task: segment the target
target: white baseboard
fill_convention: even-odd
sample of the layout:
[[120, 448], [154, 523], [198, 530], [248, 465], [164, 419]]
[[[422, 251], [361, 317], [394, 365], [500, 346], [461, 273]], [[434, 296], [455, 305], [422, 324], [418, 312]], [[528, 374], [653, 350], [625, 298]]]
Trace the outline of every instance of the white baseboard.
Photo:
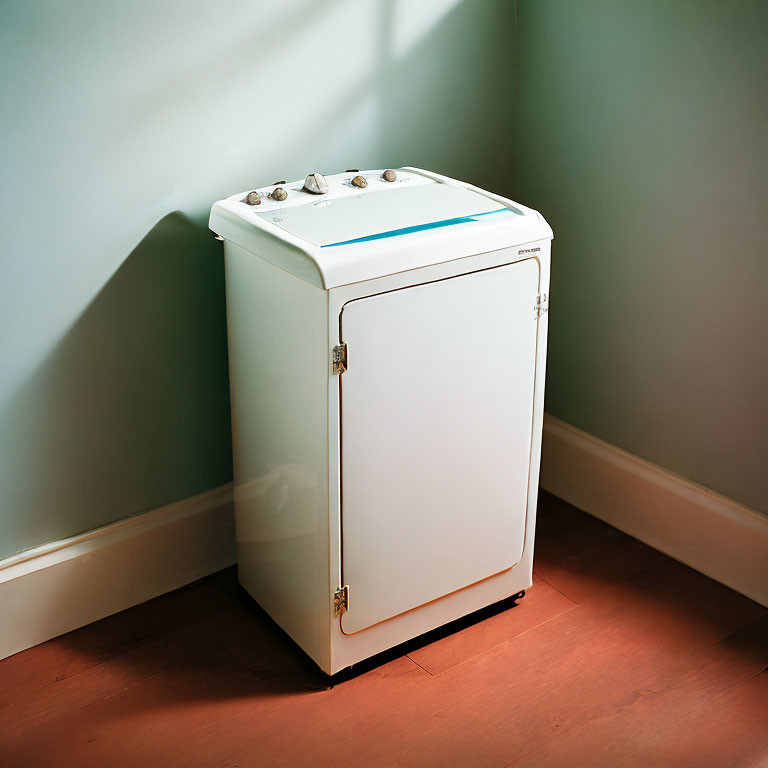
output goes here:
[[[232, 488], [230, 484], [64, 540], [36, 547], [0, 561], [0, 659], [177, 588], [233, 564], [236, 560]], [[545, 418], [540, 484], [545, 490], [768, 607], [768, 517], [739, 503], [622, 450], [547, 414]]]
[[540, 485], [547, 491], [653, 547], [768, 607], [768, 516], [611, 445], [546, 413], [544, 424]]
[[25, 551], [0, 561], [0, 659], [189, 583], [233, 564], [236, 560], [232, 487], [228, 484], [196, 496], [63, 540]]

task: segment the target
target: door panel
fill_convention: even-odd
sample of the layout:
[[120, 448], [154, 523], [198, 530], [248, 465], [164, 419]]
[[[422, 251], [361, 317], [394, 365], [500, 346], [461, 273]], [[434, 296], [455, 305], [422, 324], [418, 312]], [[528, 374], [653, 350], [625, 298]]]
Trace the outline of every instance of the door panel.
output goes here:
[[538, 287], [538, 262], [531, 260], [349, 302], [342, 311], [342, 338], [348, 345], [348, 370], [341, 375], [342, 461], [342, 576], [350, 591], [350, 608], [342, 617], [343, 632], [355, 632], [508, 569], [519, 561], [523, 548], [530, 456], [536, 336], [534, 308]]

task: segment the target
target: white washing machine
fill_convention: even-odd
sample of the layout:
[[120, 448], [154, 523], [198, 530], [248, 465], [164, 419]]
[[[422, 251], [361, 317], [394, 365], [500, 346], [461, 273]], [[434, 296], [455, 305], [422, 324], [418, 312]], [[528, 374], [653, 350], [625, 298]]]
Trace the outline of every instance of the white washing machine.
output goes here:
[[431, 629], [524, 590], [531, 585], [543, 405], [551, 228], [537, 211], [464, 183], [413, 167], [310, 177], [237, 194], [213, 205], [209, 227], [224, 240], [239, 576], [242, 585], [325, 672], [331, 674]]

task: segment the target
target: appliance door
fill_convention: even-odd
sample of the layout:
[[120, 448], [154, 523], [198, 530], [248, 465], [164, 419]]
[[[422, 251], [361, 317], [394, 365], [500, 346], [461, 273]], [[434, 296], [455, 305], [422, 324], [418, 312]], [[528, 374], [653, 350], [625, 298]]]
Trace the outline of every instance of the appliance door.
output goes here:
[[350, 635], [513, 567], [521, 558], [524, 542], [531, 447], [537, 325], [534, 309], [539, 285], [539, 264], [534, 258], [516, 263], [351, 301], [344, 306], [340, 320], [341, 338], [348, 344], [348, 368], [340, 377], [341, 399], [342, 583], [349, 586], [349, 610], [341, 616], [341, 630]]

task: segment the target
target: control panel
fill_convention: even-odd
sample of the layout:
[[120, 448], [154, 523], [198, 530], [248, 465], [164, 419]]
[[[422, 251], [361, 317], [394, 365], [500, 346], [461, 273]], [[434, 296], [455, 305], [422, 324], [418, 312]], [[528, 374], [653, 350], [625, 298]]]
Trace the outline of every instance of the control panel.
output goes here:
[[348, 169], [346, 172], [327, 176], [317, 172], [309, 173], [304, 180], [288, 182], [281, 180], [267, 186], [254, 189], [231, 196], [227, 200], [253, 212], [258, 213], [304, 205], [321, 206], [331, 200], [345, 197], [365, 195], [391, 188], [401, 188], [405, 186], [416, 186], [435, 183], [430, 179], [422, 175], [400, 170], [387, 169], [371, 170]]

